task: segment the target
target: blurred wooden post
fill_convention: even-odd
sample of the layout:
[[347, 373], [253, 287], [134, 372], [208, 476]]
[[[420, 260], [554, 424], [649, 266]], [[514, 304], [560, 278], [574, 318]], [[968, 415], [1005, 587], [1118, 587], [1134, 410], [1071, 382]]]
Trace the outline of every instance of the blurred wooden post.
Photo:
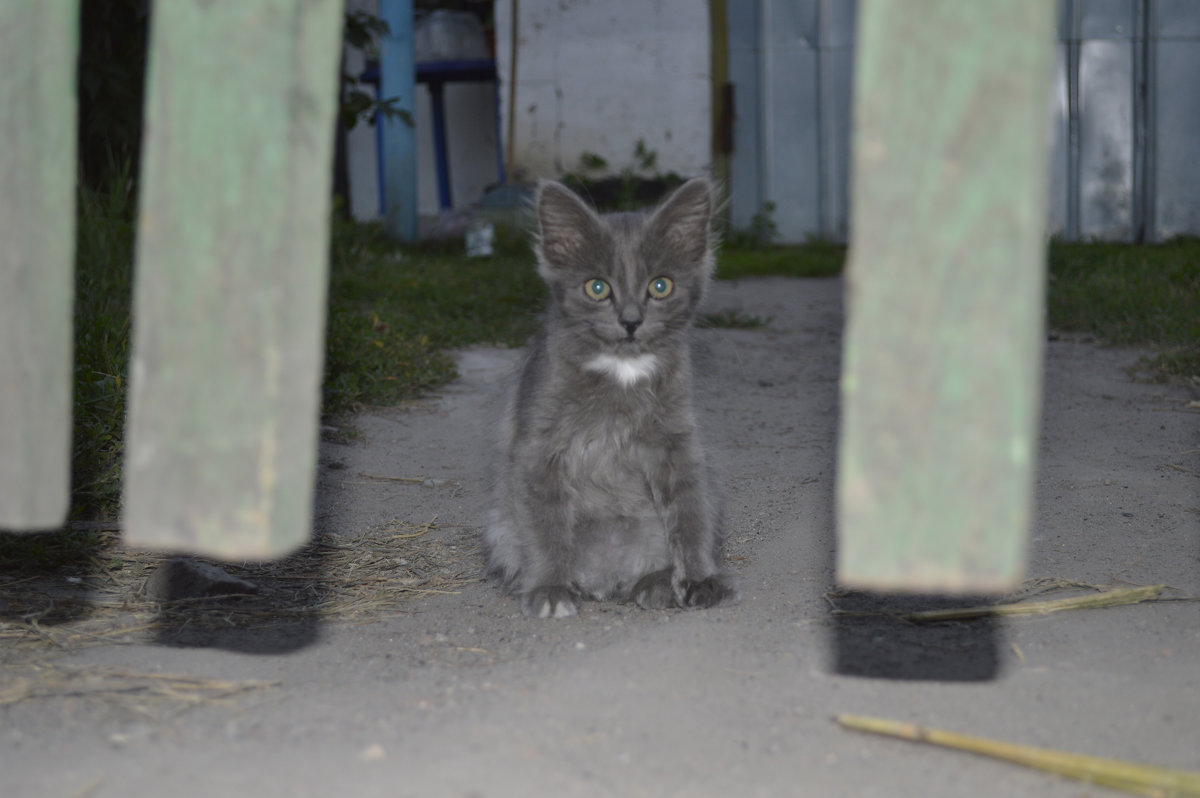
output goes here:
[[69, 504], [73, 338], [72, 334], [73, 258], [75, 237], [76, 71], [79, 29], [77, 0], [40, 0], [36, 2], [0, 3], [0, 208], [0, 528], [13, 530], [55, 527], [64, 522]]
[[172, 0], [155, 4], [152, 23], [140, 201], [124, 501], [127, 540], [133, 546], [178, 549], [228, 558], [264, 558], [282, 554], [306, 542], [310, 533], [325, 311], [332, 152], [343, 7], [341, 0], [264, 0], [214, 3], [207, 0]]
[[854, 103], [852, 238], [848, 271], [848, 310], [843, 373], [838, 498], [838, 582], [850, 586], [930, 592], [998, 591], [1013, 587], [1022, 576], [1030, 515], [1040, 393], [1049, 106], [1055, 4], [1039, 0], [969, 3], [958, 0], [863, 0], [859, 8]]

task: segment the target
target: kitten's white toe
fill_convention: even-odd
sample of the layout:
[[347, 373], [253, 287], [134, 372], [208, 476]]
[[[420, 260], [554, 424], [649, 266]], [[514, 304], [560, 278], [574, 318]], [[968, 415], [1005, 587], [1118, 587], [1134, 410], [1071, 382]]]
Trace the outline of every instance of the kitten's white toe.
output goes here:
[[534, 589], [523, 596], [521, 601], [523, 614], [528, 617], [549, 618], [563, 618], [575, 616], [577, 612], [577, 607], [574, 596], [568, 588], [556, 587]]

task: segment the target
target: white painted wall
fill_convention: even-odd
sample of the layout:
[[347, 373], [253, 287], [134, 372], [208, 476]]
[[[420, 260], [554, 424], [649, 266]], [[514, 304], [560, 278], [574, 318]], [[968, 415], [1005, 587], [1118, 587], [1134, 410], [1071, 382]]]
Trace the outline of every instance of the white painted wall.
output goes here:
[[[454, 208], [465, 208], [479, 201], [488, 187], [499, 182], [496, 134], [496, 86], [490, 83], [453, 83], [445, 85], [444, 98], [451, 191]], [[423, 215], [437, 214], [439, 210], [430, 95], [426, 86], [418, 84], [416, 98], [418, 177], [418, 212]]]
[[[578, 167], [581, 153], [592, 152], [605, 158], [612, 173], [633, 165], [635, 142], [643, 139], [647, 148], [658, 153], [657, 170], [691, 176], [708, 170], [711, 160], [711, 101], [709, 11], [706, 0], [518, 0], [518, 37], [514, 132], [514, 159], [509, 180], [559, 176]], [[507, 136], [508, 85], [511, 75], [512, 0], [495, 0], [495, 21], [498, 67], [502, 84], [503, 135]]]

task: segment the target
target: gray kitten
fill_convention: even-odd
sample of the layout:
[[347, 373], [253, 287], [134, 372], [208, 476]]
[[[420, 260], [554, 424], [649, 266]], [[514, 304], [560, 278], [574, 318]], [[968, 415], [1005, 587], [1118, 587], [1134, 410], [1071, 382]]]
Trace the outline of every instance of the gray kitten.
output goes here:
[[580, 598], [632, 600], [644, 608], [709, 607], [738, 594], [717, 563], [722, 535], [719, 509], [710, 488], [692, 406], [688, 334], [714, 266], [710, 228], [714, 196], [708, 180], [696, 178], [683, 185], [651, 213], [599, 215], [559, 182], [543, 182], [536, 197], [538, 270], [552, 292], [543, 328], [531, 343], [506, 413], [497, 500], [485, 537], [491, 573], [520, 598], [525, 616], [574, 616]]

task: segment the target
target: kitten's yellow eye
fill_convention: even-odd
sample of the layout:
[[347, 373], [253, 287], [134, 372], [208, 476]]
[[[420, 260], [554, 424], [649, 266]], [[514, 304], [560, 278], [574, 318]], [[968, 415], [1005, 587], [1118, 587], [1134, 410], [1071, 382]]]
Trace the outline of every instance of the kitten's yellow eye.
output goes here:
[[672, 292], [674, 285], [672, 279], [665, 277], [658, 277], [649, 284], [648, 290], [650, 295], [658, 300], [666, 297]]
[[596, 301], [602, 301], [608, 298], [611, 293], [611, 288], [609, 284], [603, 280], [599, 279], [591, 279], [584, 284], [586, 296]]

